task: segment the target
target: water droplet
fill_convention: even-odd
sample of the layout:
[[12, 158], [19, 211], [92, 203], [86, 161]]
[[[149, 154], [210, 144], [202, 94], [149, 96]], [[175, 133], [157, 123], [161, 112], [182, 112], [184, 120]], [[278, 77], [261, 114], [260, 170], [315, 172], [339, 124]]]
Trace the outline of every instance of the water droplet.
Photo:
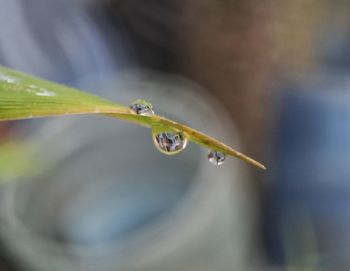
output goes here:
[[157, 127], [153, 127], [152, 130], [152, 135], [153, 141], [157, 149], [161, 152], [165, 154], [170, 155], [176, 154], [182, 151], [186, 146], [188, 141], [186, 137], [183, 132], [178, 131], [174, 131], [170, 129], [165, 130], [161, 128]]
[[224, 162], [226, 157], [225, 153], [224, 153], [217, 151], [214, 150], [210, 150], [208, 154], [208, 158], [209, 162], [215, 165], [222, 165]]
[[152, 104], [142, 99], [139, 99], [130, 104], [130, 109], [135, 113], [139, 115], [150, 116], [150, 115], [154, 115], [153, 107]]

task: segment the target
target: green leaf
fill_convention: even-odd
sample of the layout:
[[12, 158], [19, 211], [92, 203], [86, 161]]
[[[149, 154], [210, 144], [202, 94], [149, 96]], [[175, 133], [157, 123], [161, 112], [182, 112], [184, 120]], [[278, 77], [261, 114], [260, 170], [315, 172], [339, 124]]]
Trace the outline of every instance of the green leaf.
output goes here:
[[207, 148], [217, 150], [245, 161], [260, 168], [265, 169], [263, 165], [215, 139], [194, 129], [166, 118], [158, 115], [146, 116], [137, 115], [127, 107], [99, 97], [62, 85], [41, 79], [0, 66], [0, 121], [41, 117], [80, 114], [100, 114], [129, 121], [150, 128], [154, 125], [162, 125], [175, 131], [183, 131], [190, 141], [201, 145]]
[[[28, 146], [18, 141], [11, 140], [6, 142], [1, 142], [0, 147], [0, 177], [1, 175], [0, 182], [21, 176], [26, 176], [33, 175], [42, 170], [43, 165], [39, 164], [35, 159], [32, 159]], [[28, 161], [32, 161], [29, 164]]]

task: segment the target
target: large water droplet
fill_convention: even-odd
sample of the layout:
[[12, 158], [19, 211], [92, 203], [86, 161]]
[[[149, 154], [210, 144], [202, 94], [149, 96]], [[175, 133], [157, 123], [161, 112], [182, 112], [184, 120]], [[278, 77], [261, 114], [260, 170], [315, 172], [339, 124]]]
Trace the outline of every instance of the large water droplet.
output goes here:
[[214, 150], [210, 150], [208, 154], [208, 158], [209, 162], [215, 165], [222, 165], [224, 162], [226, 157], [225, 153], [224, 153], [217, 151]]
[[132, 111], [138, 115], [142, 115], [147, 116], [154, 115], [153, 107], [152, 104], [142, 99], [137, 99], [137, 100], [130, 104], [130, 106], [129, 106]]
[[168, 155], [176, 154], [182, 151], [186, 146], [188, 141], [186, 137], [183, 132], [170, 130], [165, 130], [161, 128], [157, 127], [153, 127], [152, 130], [152, 135], [153, 141], [157, 149], [161, 152]]

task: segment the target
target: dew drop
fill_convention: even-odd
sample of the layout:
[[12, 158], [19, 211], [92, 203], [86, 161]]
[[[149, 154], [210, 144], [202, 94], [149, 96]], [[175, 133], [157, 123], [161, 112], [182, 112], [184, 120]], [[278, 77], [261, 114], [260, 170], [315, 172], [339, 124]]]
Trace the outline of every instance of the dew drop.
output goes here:
[[188, 141], [186, 137], [183, 132], [178, 131], [174, 131], [170, 129], [166, 130], [162, 130], [158, 127], [153, 127], [152, 130], [152, 137], [154, 144], [159, 151], [165, 154], [170, 155], [176, 154], [182, 151], [186, 146]]
[[147, 116], [154, 115], [153, 107], [152, 104], [142, 99], [137, 99], [137, 100], [130, 104], [130, 106], [129, 106], [132, 111], [138, 115], [142, 115]]
[[214, 150], [210, 150], [208, 154], [208, 158], [209, 162], [215, 165], [222, 165], [224, 162], [226, 157], [225, 153], [224, 153], [217, 151]]

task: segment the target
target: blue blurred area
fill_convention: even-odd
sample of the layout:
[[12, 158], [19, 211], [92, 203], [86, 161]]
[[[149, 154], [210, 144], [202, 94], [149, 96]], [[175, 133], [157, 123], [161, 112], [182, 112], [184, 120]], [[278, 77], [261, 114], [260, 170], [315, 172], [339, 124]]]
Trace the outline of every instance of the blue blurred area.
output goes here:
[[[350, 170], [349, 166], [350, 140], [350, 79], [338, 73], [334, 74], [328, 73], [311, 77], [282, 90], [281, 107], [276, 128], [272, 164], [270, 172], [267, 176], [268, 188], [268, 203], [266, 208], [268, 215], [268, 229], [271, 255], [275, 262], [287, 264], [291, 256], [295, 262], [301, 266], [308, 266], [310, 259], [317, 257], [314, 263], [316, 267], [331, 268], [337, 268], [349, 265], [348, 256], [350, 252], [350, 215], [349, 211], [350, 201]], [[312, 250], [305, 252], [305, 241], [314, 242]], [[305, 236], [305, 231], [310, 234]]]
[[317, 66], [312, 71], [297, 73], [293, 72], [285, 74], [278, 90], [280, 97], [279, 108], [276, 113], [276, 120], [271, 136], [271, 167], [265, 179], [265, 226], [266, 250], [270, 263], [279, 266], [289, 266], [298, 270], [348, 270], [350, 265], [349, 257], [350, 253], [350, 154], [350, 84], [349, 47], [350, 41], [348, 4], [343, 3], [338, 6], [329, 1], [325, 1], [328, 17], [321, 17], [320, 28], [313, 35], [311, 50]]
[[[58, 136], [63, 144], [69, 144], [69, 140], [79, 137], [79, 133], [84, 131], [91, 134], [80, 139], [82, 145], [61, 161], [53, 169], [41, 176], [31, 184], [30, 190], [21, 194], [23, 198], [29, 197], [29, 206], [23, 208], [20, 215], [26, 225], [34, 231], [48, 238], [77, 245], [94, 246], [105, 243], [122, 243], [136, 232], [140, 231], [155, 220], [174, 209], [179, 201], [189, 192], [193, 184], [191, 181], [194, 177], [198, 168], [195, 157], [199, 155], [197, 147], [185, 156], [180, 156], [176, 159], [168, 159], [160, 160], [161, 155], [155, 150], [153, 144], [145, 144], [149, 139], [149, 134], [140, 127], [130, 127], [126, 124], [120, 124], [116, 127], [107, 128], [106, 123], [111, 125], [112, 121], [95, 120], [91, 121], [82, 119], [77, 123], [71, 123], [79, 130], [68, 132], [63, 132]], [[55, 148], [45, 147], [46, 152], [55, 153]], [[90, 127], [101, 131], [95, 135]], [[176, 173], [176, 168], [181, 168], [181, 172]]]
[[55, 0], [2, 0], [0, 12], [0, 63], [4, 65], [48, 79], [75, 86], [79, 86], [81, 80], [88, 79], [102, 82], [104, 78], [126, 64], [126, 52], [123, 48], [122, 40], [118, 38], [118, 28], [113, 28], [116, 42], [112, 51], [107, 43], [107, 39], [103, 34], [97, 23], [88, 15], [86, 7], [77, 1]]
[[[231, 133], [232, 123], [237, 121], [239, 135], [262, 134], [263, 118], [257, 120], [261, 126], [250, 130], [253, 118], [244, 118], [251, 113], [271, 119], [271, 129], [265, 142], [256, 142], [256, 147], [242, 145], [242, 150], [266, 145], [267, 171], [261, 183], [254, 183], [241, 164], [230, 161], [221, 169], [211, 168], [202, 149], [194, 147], [174, 158], [164, 157], [155, 151], [148, 133], [139, 128], [99, 119], [72, 118], [72, 122], [38, 120], [21, 122], [12, 130], [12, 135], [34, 144], [41, 140], [40, 151], [56, 166], [38, 178], [19, 185], [2, 185], [0, 199], [0, 247], [11, 263], [15, 263], [17, 270], [47, 271], [47, 266], [52, 264], [52, 270], [153, 270], [233, 270], [269, 270], [273, 267], [300, 270], [349, 270], [350, 262], [350, 50], [350, 6], [347, 1], [298, 1], [288, 0], [262, 5], [253, 0], [217, 1], [129, 0], [0, 0], [0, 64], [55, 81], [87, 90], [122, 103], [128, 103], [137, 98], [150, 98], [155, 104], [156, 112], [182, 120], [225, 141], [236, 143], [237, 134]], [[201, 87], [179, 76], [175, 71], [197, 80], [222, 101], [217, 102]], [[255, 209], [261, 195], [265, 203], [258, 213]], [[277, 107], [274, 116], [264, 115], [267, 110]], [[170, 73], [173, 80], [160, 75], [159, 71]], [[268, 77], [271, 62], [277, 66]], [[282, 48], [274, 48], [275, 41]]]

